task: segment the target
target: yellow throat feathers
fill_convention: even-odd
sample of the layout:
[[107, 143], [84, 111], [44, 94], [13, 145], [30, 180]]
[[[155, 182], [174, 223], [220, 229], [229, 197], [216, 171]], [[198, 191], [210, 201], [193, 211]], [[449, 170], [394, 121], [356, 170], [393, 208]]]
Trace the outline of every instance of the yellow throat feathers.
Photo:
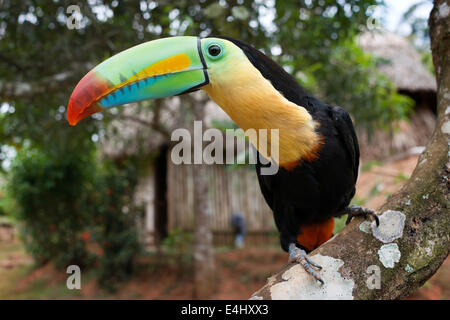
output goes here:
[[[270, 159], [271, 154], [280, 166], [290, 168], [300, 160], [305, 160], [309, 161], [315, 159], [321, 143], [320, 137], [315, 131], [317, 124], [306, 109], [291, 102], [272, 86], [271, 82], [264, 78], [260, 72], [246, 59], [237, 59], [232, 62], [233, 69], [228, 71], [210, 70], [210, 84], [202, 88], [231, 118], [244, 132], [250, 129], [256, 130], [256, 136], [246, 134], [251, 142], [263, 156]], [[259, 129], [267, 129], [267, 146], [259, 146]], [[271, 141], [271, 129], [279, 129], [279, 146], [276, 145], [277, 141]], [[271, 150], [276, 150], [277, 146], [279, 151], [277, 160], [276, 154], [271, 153]]]

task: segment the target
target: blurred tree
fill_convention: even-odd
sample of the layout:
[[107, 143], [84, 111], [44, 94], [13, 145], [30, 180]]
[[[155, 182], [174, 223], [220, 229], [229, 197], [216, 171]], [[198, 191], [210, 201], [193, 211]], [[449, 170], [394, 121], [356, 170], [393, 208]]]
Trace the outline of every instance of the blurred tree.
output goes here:
[[11, 171], [11, 182], [9, 186], [9, 190], [19, 205], [14, 215], [21, 223], [22, 239], [37, 263], [43, 264], [53, 260], [58, 267], [64, 268], [71, 264], [83, 267], [89, 264], [89, 257], [81, 233], [86, 230], [86, 226], [91, 224], [90, 219], [93, 209], [88, 205], [89, 200], [94, 194], [92, 184], [87, 177], [91, 177], [95, 164], [90, 156], [74, 154], [69, 154], [65, 157], [56, 158], [50, 155], [35, 149], [25, 148], [14, 161]]
[[[112, 290], [132, 273], [136, 256], [140, 251], [136, 226], [136, 217], [142, 214], [143, 209], [135, 206], [132, 200], [137, 182], [138, 173], [133, 158], [116, 162], [104, 161], [101, 165], [95, 162], [93, 153], [82, 154], [69, 153], [62, 157], [33, 148], [26, 147], [13, 161], [9, 191], [19, 204], [13, 215], [21, 224], [21, 235], [27, 249], [32, 255], [37, 263], [44, 264], [52, 260], [57, 267], [65, 269], [70, 263], [84, 268], [92, 266], [97, 261], [100, 284], [105, 288]], [[88, 250], [97, 245], [100, 250]]]
[[109, 162], [102, 168], [101, 173], [97, 178], [96, 188], [96, 192], [98, 196], [91, 205], [93, 211], [97, 211], [93, 215], [96, 219], [97, 226], [94, 233], [93, 238], [97, 238], [98, 243], [102, 249], [102, 253], [99, 258], [99, 281], [102, 286], [109, 290], [115, 290], [120, 283], [128, 279], [134, 270], [136, 257], [141, 251], [136, 224], [137, 217], [142, 214], [143, 208], [136, 207], [132, 200], [138, 180], [138, 172], [134, 163], [135, 159], [126, 159], [115, 163]]
[[[194, 173], [193, 177], [194, 191], [194, 219], [195, 223], [194, 238], [194, 251], [195, 293], [195, 297], [199, 299], [207, 299], [214, 293], [217, 288], [217, 278], [213, 247], [213, 234], [210, 225], [211, 210], [209, 200], [209, 186], [210, 182], [206, 164], [203, 163], [194, 165]], [[205, 109], [204, 105], [207, 101], [197, 101], [191, 96], [186, 96], [183, 100], [187, 100], [194, 110], [195, 120], [200, 121], [204, 120]], [[204, 150], [205, 142], [202, 141], [203, 144], [201, 150]]]

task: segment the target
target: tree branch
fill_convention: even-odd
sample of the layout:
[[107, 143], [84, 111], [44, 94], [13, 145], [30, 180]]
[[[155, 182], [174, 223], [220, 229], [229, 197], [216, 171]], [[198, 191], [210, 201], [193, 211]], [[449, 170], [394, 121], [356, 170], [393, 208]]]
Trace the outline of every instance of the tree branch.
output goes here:
[[37, 82], [22, 82], [18, 81], [14, 82], [8, 82], [0, 81], [0, 99], [7, 101], [18, 99], [32, 98], [37, 95], [50, 93], [51, 92], [56, 92], [65, 88], [70, 84], [74, 83], [79, 77], [78, 73], [68, 72], [64, 72], [44, 78]]
[[450, 247], [449, 180], [450, 168], [449, 154], [450, 136], [450, 18], [450, 0], [435, 0], [429, 21], [430, 27], [431, 44], [438, 84], [438, 119], [431, 141], [420, 157], [417, 165], [410, 179], [402, 189], [391, 197], [378, 211], [380, 215], [380, 228], [356, 218], [340, 233], [311, 253], [312, 259], [323, 266], [320, 274], [326, 283], [322, 286], [304, 272], [300, 264], [289, 264], [276, 274], [269, 278], [265, 286], [253, 294], [252, 299], [396, 299], [409, 295], [433, 275], [448, 255]]
[[139, 118], [141, 117], [130, 115], [122, 114], [118, 117], [123, 120], [128, 120], [142, 125], [148, 127], [164, 136], [165, 138], [170, 139], [170, 133], [168, 129], [158, 120], [154, 119], [151, 121], [145, 119]]

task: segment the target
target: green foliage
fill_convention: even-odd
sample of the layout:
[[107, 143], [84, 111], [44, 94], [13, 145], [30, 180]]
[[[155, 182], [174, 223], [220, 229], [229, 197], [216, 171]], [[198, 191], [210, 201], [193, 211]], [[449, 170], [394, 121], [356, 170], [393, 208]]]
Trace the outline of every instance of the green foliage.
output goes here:
[[132, 273], [135, 267], [135, 260], [141, 249], [138, 237], [138, 233], [136, 225], [136, 218], [142, 214], [143, 208], [137, 207], [133, 204], [132, 199], [138, 178], [138, 173], [134, 164], [131, 160], [125, 160], [117, 164], [107, 163], [98, 178], [96, 197], [95, 201], [96, 215], [95, 221], [99, 224], [95, 227], [94, 239], [98, 238], [98, 243], [102, 249], [103, 254], [100, 256], [99, 273], [99, 280], [101, 285], [108, 290], [112, 290], [116, 289], [117, 284], [127, 279]]
[[368, 161], [363, 163], [361, 168], [362, 172], [370, 171], [372, 168], [381, 166], [381, 163], [379, 161], [373, 160], [372, 161]]
[[335, 225], [333, 230], [333, 234], [337, 234], [338, 233], [344, 229], [346, 225], [347, 215], [345, 215], [338, 218], [334, 218]]
[[364, 200], [366, 199], [361, 199], [356, 196], [352, 199], [351, 204], [352, 205], [364, 206], [366, 201]]
[[11, 170], [11, 182], [9, 186], [11, 194], [19, 204], [16, 213], [16, 218], [23, 223], [22, 236], [28, 250], [39, 264], [54, 260], [57, 266], [62, 267], [72, 264], [84, 266], [89, 259], [84, 243], [81, 237], [89, 218], [90, 212], [86, 202], [89, 191], [92, 187], [89, 182], [89, 177], [93, 169], [92, 158], [69, 154], [65, 157], [56, 158], [37, 150], [28, 149], [22, 151], [15, 160]]
[[[376, 0], [353, 0], [343, 1], [321, 0], [302, 0], [298, 1], [277, 1], [275, 5], [276, 15], [274, 22], [278, 31], [273, 35], [281, 48], [280, 62], [290, 64], [294, 73], [319, 63], [326, 67], [330, 59], [330, 53], [348, 40], [353, 38], [360, 32], [365, 29], [370, 6], [380, 5], [382, 1]], [[340, 84], [335, 83], [337, 91]]]
[[383, 184], [379, 181], [377, 181], [375, 185], [369, 190], [368, 197], [371, 198], [378, 196], [384, 188]]
[[10, 209], [14, 207], [14, 201], [4, 192], [0, 192], [0, 216], [7, 216], [8, 214], [8, 212], [13, 211]]
[[[390, 129], [393, 121], [406, 118], [412, 109], [414, 101], [408, 97], [398, 94], [391, 82], [377, 71], [377, 64], [382, 63], [364, 53], [357, 45], [355, 41], [351, 40], [343, 43], [331, 51], [329, 59], [325, 66], [321, 61], [311, 67], [306, 69], [306, 80], [302, 83], [329, 103], [339, 105], [351, 113], [355, 120], [357, 126], [365, 128], [370, 132], [376, 128]], [[299, 81], [305, 80], [305, 76]]]
[[407, 181], [408, 179], [409, 181], [410, 176], [401, 172], [395, 176], [394, 181], [394, 182], [399, 183], [403, 183]]
[[421, 61], [423, 65], [425, 65], [428, 70], [431, 74], [435, 74], [434, 65], [433, 63], [431, 51], [429, 49], [427, 50], [419, 50], [419, 52], [421, 55]]
[[170, 265], [185, 267], [189, 268], [192, 264], [193, 260], [192, 251], [193, 253], [193, 236], [192, 232], [187, 232], [179, 229], [175, 229], [170, 231], [169, 235], [163, 240], [162, 245], [167, 263]]
[[6, 216], [10, 221], [13, 217], [9, 214], [16, 210], [16, 203], [9, 193], [4, 191], [0, 191], [0, 216]]
[[[16, 217], [21, 223], [21, 233], [27, 249], [38, 263], [45, 263], [52, 260], [57, 267], [64, 268], [71, 264], [87, 267], [97, 265], [101, 285], [108, 289], [114, 289], [115, 285], [124, 280], [132, 273], [135, 259], [140, 251], [136, 226], [136, 216], [142, 214], [142, 208], [135, 207], [131, 201], [137, 181], [138, 175], [133, 161], [125, 160], [119, 163], [104, 162], [102, 166], [97, 165], [92, 153], [82, 154], [74, 152], [68, 153], [63, 157], [35, 149], [26, 149], [21, 152], [12, 165], [9, 191], [19, 205], [15, 213]], [[101, 248], [100, 253], [91, 252], [87, 247], [97, 245]]]

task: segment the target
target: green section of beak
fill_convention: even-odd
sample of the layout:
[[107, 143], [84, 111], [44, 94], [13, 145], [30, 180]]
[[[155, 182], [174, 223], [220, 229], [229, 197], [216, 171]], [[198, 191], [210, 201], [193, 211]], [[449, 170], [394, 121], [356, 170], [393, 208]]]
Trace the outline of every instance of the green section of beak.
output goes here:
[[99, 100], [99, 105], [104, 108], [147, 99], [167, 97], [190, 91], [208, 83], [206, 68], [203, 62], [199, 45], [199, 39], [195, 37], [173, 37], [147, 42], [124, 51], [103, 62], [93, 70], [98, 77], [105, 80], [113, 90]]

